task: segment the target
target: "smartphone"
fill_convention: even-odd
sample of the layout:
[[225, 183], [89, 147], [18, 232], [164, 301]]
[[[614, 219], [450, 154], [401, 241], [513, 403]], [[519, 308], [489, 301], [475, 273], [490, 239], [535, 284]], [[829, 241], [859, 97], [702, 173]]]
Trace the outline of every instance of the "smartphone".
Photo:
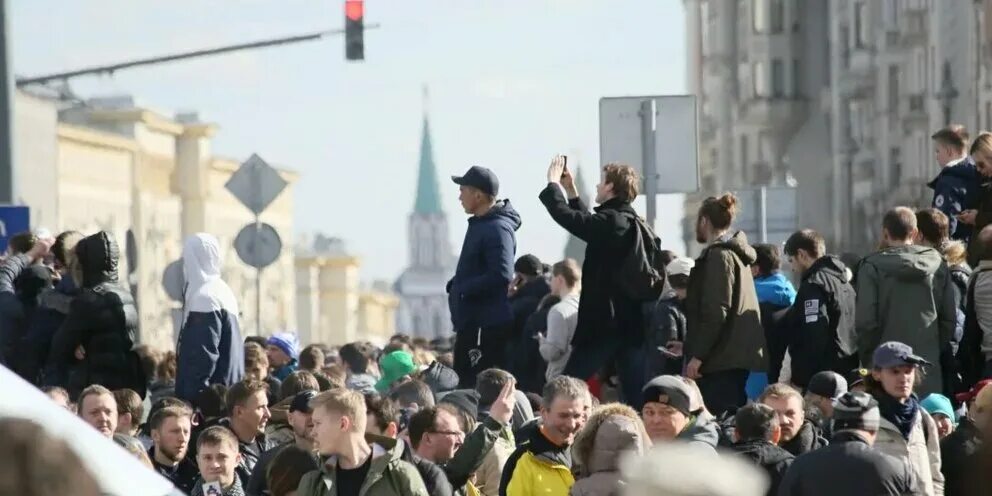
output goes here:
[[661, 353], [667, 357], [672, 358], [681, 358], [681, 355], [676, 354], [672, 352], [666, 348], [661, 346], [656, 347]]

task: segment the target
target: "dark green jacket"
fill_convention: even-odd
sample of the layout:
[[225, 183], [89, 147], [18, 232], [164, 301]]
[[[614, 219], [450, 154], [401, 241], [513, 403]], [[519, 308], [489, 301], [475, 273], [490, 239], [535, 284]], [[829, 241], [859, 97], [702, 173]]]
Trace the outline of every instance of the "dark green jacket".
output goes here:
[[756, 252], [748, 243], [746, 235], [742, 232], [738, 232], [725, 241], [717, 241], [703, 251], [691, 272], [685, 304], [687, 326], [685, 346], [686, 361], [697, 357], [702, 363], [701, 374], [737, 369], [765, 371], [768, 365], [765, 350], [765, 339], [753, 277], [749, 266], [756, 262]]
[[856, 281], [857, 302], [855, 320], [859, 354], [863, 365], [869, 367], [874, 350], [883, 342], [896, 341], [910, 345], [916, 354], [931, 362], [918, 393], [923, 396], [929, 393], [942, 393], [942, 381], [940, 365], [940, 351], [949, 347], [956, 323], [957, 297], [948, 267], [940, 252], [928, 247], [907, 245], [885, 249], [867, 257], [859, 264]]
[[[371, 443], [373, 459], [368, 474], [360, 492], [360, 496], [429, 496], [420, 475], [414, 466], [400, 459], [402, 448], [395, 440], [388, 440], [377, 436]], [[337, 462], [336, 457], [329, 457], [319, 470], [306, 473], [298, 487], [298, 496], [337, 496], [336, 470]]]

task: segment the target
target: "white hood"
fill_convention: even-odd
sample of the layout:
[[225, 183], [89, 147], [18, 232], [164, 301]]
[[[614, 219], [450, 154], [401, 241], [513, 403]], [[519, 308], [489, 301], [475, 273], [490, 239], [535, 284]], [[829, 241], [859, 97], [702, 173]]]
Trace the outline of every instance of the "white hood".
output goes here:
[[185, 290], [183, 323], [191, 312], [211, 312], [224, 310], [237, 317], [239, 313], [237, 301], [231, 289], [221, 278], [221, 271], [223, 263], [218, 241], [212, 234], [198, 233], [187, 238], [183, 251], [183, 267], [186, 284]]

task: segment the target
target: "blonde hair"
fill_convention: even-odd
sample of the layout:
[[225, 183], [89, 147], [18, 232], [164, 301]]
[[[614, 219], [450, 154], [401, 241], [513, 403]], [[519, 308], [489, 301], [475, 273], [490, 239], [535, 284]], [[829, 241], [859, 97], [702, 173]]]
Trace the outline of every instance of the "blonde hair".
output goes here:
[[951, 241], [945, 243], [942, 248], [942, 252], [948, 265], [951, 266], [956, 266], [964, 264], [967, 259], [967, 251], [965, 245], [959, 241]]
[[992, 133], [985, 131], [978, 135], [972, 143], [969, 154], [973, 156], [977, 153], [981, 153], [992, 156]]
[[315, 410], [321, 408], [328, 412], [336, 413], [343, 416], [347, 416], [352, 422], [352, 432], [364, 432], [367, 420], [367, 409], [364, 397], [361, 393], [343, 388], [334, 388], [315, 396], [310, 402], [310, 407]]
[[785, 399], [791, 397], [797, 398], [801, 404], [805, 404], [803, 396], [796, 388], [784, 383], [776, 383], [770, 385], [763, 391], [758, 400], [760, 403], [764, 403], [765, 399], [772, 398]]

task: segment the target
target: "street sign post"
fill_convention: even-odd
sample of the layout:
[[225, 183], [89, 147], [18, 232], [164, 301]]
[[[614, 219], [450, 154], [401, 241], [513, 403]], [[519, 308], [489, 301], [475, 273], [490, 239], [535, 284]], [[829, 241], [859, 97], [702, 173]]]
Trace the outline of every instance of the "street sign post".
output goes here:
[[0, 206], [0, 253], [4, 253], [7, 251], [10, 238], [16, 234], [30, 230], [30, 209], [26, 206], [11, 206]]
[[798, 215], [798, 201], [797, 188], [791, 187], [759, 187], [735, 191], [740, 211], [735, 222], [735, 228], [743, 231], [761, 243], [782, 244], [798, 229], [799, 222]]
[[247, 264], [256, 268], [256, 334], [261, 336], [261, 272], [264, 267], [274, 262], [281, 252], [282, 244], [277, 232], [272, 226], [260, 222], [259, 216], [278, 196], [288, 184], [275, 169], [270, 166], [257, 154], [252, 154], [229, 179], [225, 186], [234, 196], [254, 214], [256, 221], [242, 229], [237, 236], [234, 244], [239, 257]]
[[670, 96], [610, 97], [600, 99], [600, 152], [602, 164], [614, 162], [627, 164], [639, 171], [644, 179], [644, 192], [647, 202], [647, 222], [653, 226], [656, 218], [656, 194], [696, 192], [699, 188], [696, 99], [691, 95]]

